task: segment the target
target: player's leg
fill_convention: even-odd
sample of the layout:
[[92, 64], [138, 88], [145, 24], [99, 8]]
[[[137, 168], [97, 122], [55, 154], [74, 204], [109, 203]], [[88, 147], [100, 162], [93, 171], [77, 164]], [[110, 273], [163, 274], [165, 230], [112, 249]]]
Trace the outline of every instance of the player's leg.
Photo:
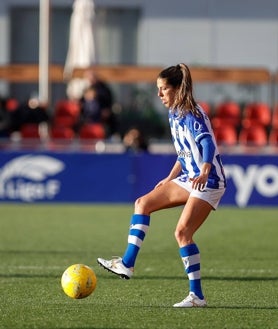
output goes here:
[[151, 191], [143, 196], [138, 198], [135, 202], [134, 213], [139, 214], [144, 214], [149, 215], [153, 212], [163, 209], [169, 208], [181, 205], [184, 205], [187, 201], [190, 195], [188, 191], [182, 187], [178, 185], [172, 181], [171, 181]]
[[204, 298], [201, 285], [200, 264], [200, 253], [196, 244], [193, 240], [193, 235], [206, 219], [213, 208], [208, 202], [191, 196], [185, 206], [181, 215], [175, 231], [175, 236], [180, 249], [179, 249], [181, 258], [184, 265], [185, 271], [187, 273], [189, 281], [189, 295], [181, 302], [174, 305], [174, 307], [195, 307], [193, 306], [201, 307], [206, 306], [206, 302]]
[[162, 186], [153, 190], [149, 193], [137, 199], [135, 203], [134, 215], [131, 217], [129, 233], [128, 238], [128, 244], [126, 250], [122, 259], [124, 265], [129, 268], [133, 268], [139, 251], [142, 243], [148, 230], [150, 222], [150, 214], [158, 210], [185, 204], [189, 195], [187, 191], [176, 184], [172, 182], [170, 182]]
[[128, 239], [127, 247], [122, 258], [119, 257], [108, 261], [98, 257], [98, 262], [101, 266], [125, 279], [129, 279], [133, 274], [133, 270], [137, 256], [150, 224], [150, 214], [155, 211], [179, 205], [185, 204], [190, 194], [183, 188], [172, 182], [168, 182], [136, 200], [134, 209], [134, 213], [131, 218]]

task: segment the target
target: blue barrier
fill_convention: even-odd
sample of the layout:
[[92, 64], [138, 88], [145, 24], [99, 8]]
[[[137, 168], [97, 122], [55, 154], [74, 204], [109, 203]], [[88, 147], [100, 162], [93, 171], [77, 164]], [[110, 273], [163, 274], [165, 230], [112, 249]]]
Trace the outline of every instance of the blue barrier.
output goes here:
[[[156, 183], [167, 175], [175, 160], [175, 155], [163, 155], [145, 154], [141, 155], [119, 154], [58, 153], [38, 152], [34, 153], [18, 152], [0, 152], [0, 202], [84, 202], [88, 203], [101, 202], [132, 202], [139, 196], [147, 192], [154, 187]], [[224, 155], [222, 159], [224, 164], [228, 184], [226, 192], [221, 201], [221, 205], [235, 205], [241, 207], [257, 205], [264, 205], [278, 206], [278, 156]]]

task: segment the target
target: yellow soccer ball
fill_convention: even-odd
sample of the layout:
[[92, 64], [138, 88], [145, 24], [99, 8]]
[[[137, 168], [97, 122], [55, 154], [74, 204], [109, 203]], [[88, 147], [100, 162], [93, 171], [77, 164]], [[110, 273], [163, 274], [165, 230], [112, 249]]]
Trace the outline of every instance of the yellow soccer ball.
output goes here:
[[97, 282], [96, 276], [93, 270], [89, 266], [82, 264], [75, 264], [68, 267], [64, 272], [62, 276], [61, 281], [62, 288], [66, 295], [70, 297], [75, 299], [79, 299], [87, 297], [95, 290]]

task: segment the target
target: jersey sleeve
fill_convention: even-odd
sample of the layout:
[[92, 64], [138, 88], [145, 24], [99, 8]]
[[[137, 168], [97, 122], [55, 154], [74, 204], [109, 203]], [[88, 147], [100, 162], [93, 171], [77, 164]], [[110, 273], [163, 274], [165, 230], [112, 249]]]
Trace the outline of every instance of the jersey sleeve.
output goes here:
[[198, 117], [191, 115], [187, 115], [186, 118], [187, 122], [187, 126], [190, 131], [196, 142], [200, 142], [201, 139], [206, 135], [211, 135], [211, 133], [203, 117]]

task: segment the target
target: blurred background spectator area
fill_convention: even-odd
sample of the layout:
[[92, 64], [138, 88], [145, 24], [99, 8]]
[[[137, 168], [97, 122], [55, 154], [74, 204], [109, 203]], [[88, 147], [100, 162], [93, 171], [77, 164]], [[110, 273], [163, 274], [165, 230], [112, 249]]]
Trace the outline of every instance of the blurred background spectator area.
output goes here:
[[[165, 112], [156, 95], [156, 76], [163, 67], [182, 62], [187, 63], [192, 69], [195, 96], [211, 119], [218, 144], [228, 152], [245, 152], [247, 147], [260, 147], [263, 152], [276, 152], [278, 130], [277, 115], [278, 101], [277, 92], [278, 42], [277, 38], [278, 2], [273, 0], [246, 2], [236, 0], [232, 2], [217, 0], [170, 2], [156, 0], [149, 2], [139, 0], [135, 3], [116, 0], [77, 0], [73, 1], [63, 0], [42, 1], [28, 0], [15, 1], [2, 0], [0, 7], [0, 22], [1, 26], [0, 43], [0, 125], [1, 147], [17, 147], [24, 142], [30, 148], [34, 145], [41, 148], [62, 144], [72, 148], [95, 141], [102, 141], [107, 144], [123, 143], [124, 136], [132, 129], [137, 129], [147, 142], [149, 153], [159, 149], [161, 143], [167, 142], [169, 134]], [[94, 52], [89, 65], [75, 66], [65, 81], [64, 69], [69, 53], [71, 34], [71, 22], [74, 11], [74, 5], [83, 2], [92, 3], [91, 26], [93, 34], [92, 48]], [[48, 37], [49, 45], [48, 54], [49, 92], [47, 102], [41, 99], [40, 71], [42, 27], [47, 27], [40, 17], [48, 11], [40, 9], [43, 5], [49, 10], [48, 22], [49, 26]], [[69, 79], [92, 80], [96, 77], [109, 91], [105, 95], [94, 85], [95, 96], [87, 89], [93, 85], [83, 84], [80, 96], [73, 98], [69, 91]], [[31, 139], [38, 142], [32, 144]]]
[[[90, 143], [94, 145], [99, 140], [112, 144], [123, 143], [122, 152], [126, 144], [128, 133], [135, 131], [144, 137], [145, 143], [151, 147], [143, 146], [142, 149], [152, 151], [151, 145], [169, 143], [170, 139], [167, 123], [167, 115], [160, 113], [155, 109], [153, 104], [145, 99], [141, 105], [142, 95], [133, 96], [135, 101], [138, 96], [140, 101], [136, 102], [128, 109], [124, 109], [118, 115], [116, 110], [114, 114], [113, 134], [110, 134], [105, 122], [99, 120], [93, 121], [81, 119], [82, 102], [67, 99], [59, 100], [55, 105], [53, 114], [49, 115], [46, 108], [31, 108], [26, 105], [22, 105], [14, 100], [1, 100], [0, 123], [1, 145], [27, 144], [30, 146], [34, 140], [38, 141], [33, 146], [45, 148], [53, 147], [53, 141], [68, 147], [74, 145], [78, 148], [83, 143]], [[273, 108], [265, 103], [259, 102], [240, 104], [231, 101], [216, 104], [200, 103], [211, 120], [217, 142], [226, 152], [247, 152], [251, 146], [257, 151], [270, 152], [278, 152], [278, 106]], [[16, 108], [9, 109], [4, 104], [17, 104]], [[144, 111], [139, 110], [144, 107]], [[88, 149], [93, 151], [93, 147]]]

